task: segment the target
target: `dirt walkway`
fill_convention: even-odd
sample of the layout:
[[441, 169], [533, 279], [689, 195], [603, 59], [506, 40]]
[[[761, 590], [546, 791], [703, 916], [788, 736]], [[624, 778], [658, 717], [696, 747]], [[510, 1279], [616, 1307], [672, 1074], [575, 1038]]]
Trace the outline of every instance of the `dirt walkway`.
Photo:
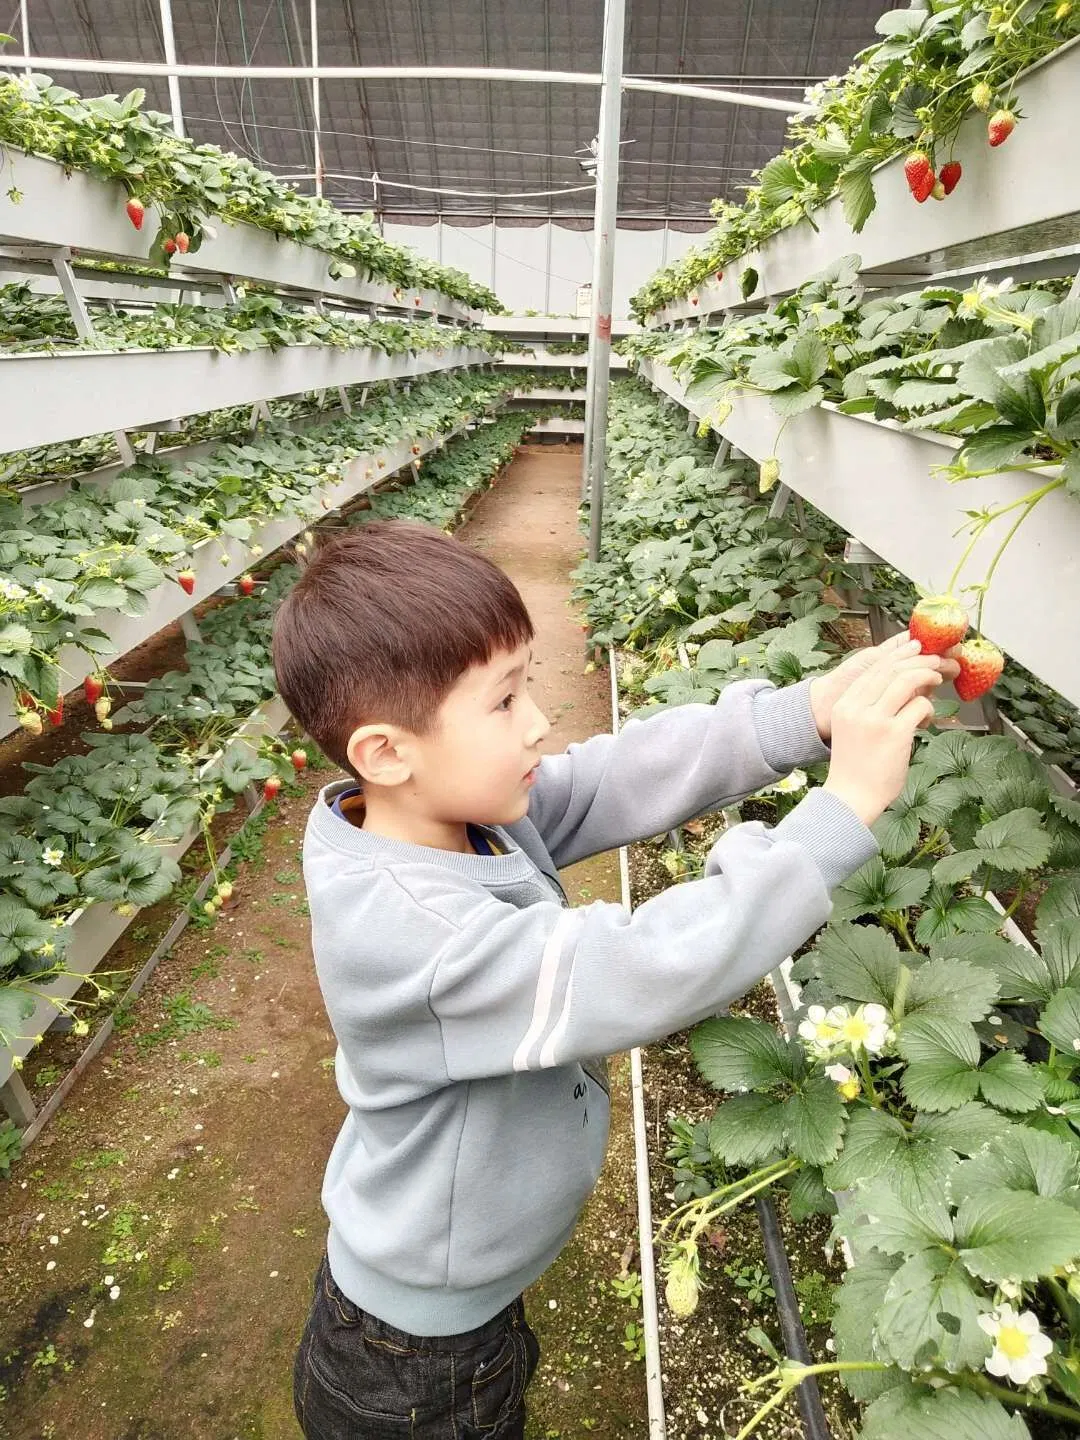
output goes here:
[[[289, 1367], [325, 1232], [318, 1183], [342, 1114], [332, 1077], [333, 1041], [313, 974], [298, 849], [310, 798], [326, 777], [311, 773], [278, 807], [237, 875], [237, 905], [210, 925], [192, 925], [156, 973], [124, 1024], [0, 1193], [0, 1435], [16, 1440], [294, 1440]], [[536, 1385], [530, 1438], [645, 1435], [642, 1369], [622, 1343], [638, 1312], [611, 1289], [635, 1232], [625, 1066], [616, 1065], [612, 1153], [605, 1176], [570, 1249], [530, 1297], [530, 1310], [547, 1352]], [[579, 450], [525, 449], [494, 491], [479, 503], [462, 535], [509, 570], [521, 587], [537, 624], [537, 698], [554, 722], [551, 749], [607, 727], [606, 677], [583, 675], [581, 632], [566, 603], [568, 572], [581, 552], [575, 516]], [[572, 899], [614, 896], [616, 867], [605, 858], [569, 872]], [[160, 917], [146, 914], [117, 966], [146, 952]]]

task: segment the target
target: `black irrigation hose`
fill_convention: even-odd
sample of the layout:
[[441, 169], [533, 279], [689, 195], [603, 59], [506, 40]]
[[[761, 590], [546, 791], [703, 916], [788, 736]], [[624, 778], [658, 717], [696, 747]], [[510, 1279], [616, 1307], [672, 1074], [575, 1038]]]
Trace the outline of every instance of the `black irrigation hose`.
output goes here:
[[[791, 1358], [803, 1364], [812, 1363], [796, 1295], [791, 1270], [773, 1203], [769, 1195], [757, 1195], [754, 1200], [780, 1321], [784, 1352]], [[832, 1440], [816, 1379], [811, 1376], [796, 1388], [796, 1396], [806, 1440]]]

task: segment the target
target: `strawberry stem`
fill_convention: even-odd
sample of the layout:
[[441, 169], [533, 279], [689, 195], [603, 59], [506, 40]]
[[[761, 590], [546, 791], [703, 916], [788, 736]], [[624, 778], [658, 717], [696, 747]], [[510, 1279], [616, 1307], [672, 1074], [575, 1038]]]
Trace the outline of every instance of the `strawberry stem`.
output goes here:
[[1005, 535], [994, 556], [988, 569], [980, 591], [977, 609], [976, 626], [981, 635], [982, 629], [982, 618], [985, 601], [989, 586], [998, 565], [1008, 545], [1023, 523], [1044, 496], [1064, 484], [1064, 479], [1058, 478], [1016, 503], [1022, 506], [1020, 513]]

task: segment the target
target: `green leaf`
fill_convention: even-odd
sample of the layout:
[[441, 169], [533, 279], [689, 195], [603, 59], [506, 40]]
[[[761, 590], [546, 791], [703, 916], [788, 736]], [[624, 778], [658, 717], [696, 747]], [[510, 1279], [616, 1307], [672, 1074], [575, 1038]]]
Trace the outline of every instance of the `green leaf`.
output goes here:
[[24, 625], [17, 623], [8, 623], [0, 628], [0, 655], [8, 656], [23, 655], [29, 654], [33, 646], [33, 635], [30, 629]]
[[981, 431], [967, 441], [958, 452], [953, 463], [973, 472], [987, 471], [992, 472], [1006, 469], [1023, 454], [1024, 450], [1035, 443], [1037, 437], [1029, 430], [1017, 426], [995, 425]]
[[748, 266], [740, 274], [740, 292], [743, 299], [748, 300], [757, 288], [759, 281], [758, 270]]
[[788, 1203], [792, 1220], [798, 1225], [814, 1214], [834, 1214], [837, 1208], [835, 1199], [825, 1186], [818, 1167], [804, 1164], [795, 1175], [788, 1189]]
[[821, 982], [842, 998], [862, 1003], [877, 1003], [891, 1007], [895, 993], [901, 958], [896, 942], [889, 933], [877, 927], [833, 923], [822, 933], [813, 954]]
[[1080, 991], [1071, 988], [1058, 991], [1050, 1000], [1039, 1019], [1038, 1028], [1047, 1039], [1067, 1056], [1075, 1057], [1080, 1050]]
[[905, 1383], [889, 1391], [874, 1401], [864, 1414], [859, 1433], [862, 1440], [967, 1440], [1029, 1440], [1029, 1432], [1020, 1417], [1010, 1414], [998, 1401], [980, 1396], [966, 1390], [946, 1389], [932, 1391]]
[[906, 1130], [899, 1120], [879, 1109], [860, 1107], [851, 1114], [845, 1135], [842, 1153], [826, 1172], [826, 1182], [835, 1190], [851, 1188], [858, 1180], [871, 1179], [894, 1164], [897, 1154], [906, 1142]]
[[835, 1158], [839, 1150], [846, 1120], [845, 1106], [836, 1086], [828, 1077], [821, 1075], [807, 1080], [800, 1089], [785, 1102], [784, 1113], [791, 1150], [801, 1159], [814, 1164], [826, 1164]]
[[88, 580], [79, 592], [79, 598], [95, 609], [116, 609], [123, 605], [129, 596], [125, 586], [108, 577], [95, 577]]
[[991, 1057], [979, 1072], [979, 1085], [982, 1096], [989, 1104], [1007, 1112], [1023, 1113], [1036, 1109], [1042, 1102], [1045, 1090], [1045, 1080], [1043, 1074], [1014, 1052], [1002, 1050]]
[[845, 1208], [836, 1222], [837, 1233], [849, 1236], [857, 1258], [872, 1251], [906, 1256], [928, 1250], [936, 1251], [953, 1241], [954, 1229], [947, 1202], [942, 1194], [927, 1197], [925, 1201], [914, 1206], [897, 1193], [888, 1176], [883, 1176], [857, 1191], [850, 1207]]
[[1080, 1159], [1076, 1147], [1053, 1136], [1023, 1125], [1016, 1125], [979, 1154], [964, 1162], [953, 1174], [951, 1192], [955, 1204], [989, 1190], [1007, 1190], [1037, 1194], [1052, 1198], [1064, 1198], [1080, 1184]]
[[1080, 872], [1055, 877], [1049, 884], [1037, 909], [1037, 931], [1041, 941], [1045, 928], [1064, 922], [1080, 919]]
[[978, 1277], [994, 1284], [1009, 1279], [1030, 1282], [1080, 1257], [1080, 1214], [1064, 1202], [1039, 1195], [1003, 1190], [985, 1190], [962, 1201], [955, 1222], [957, 1248], [966, 1267]]
[[845, 220], [854, 233], [860, 233], [876, 204], [871, 167], [861, 164], [844, 170], [839, 179], [839, 189]]
[[962, 1155], [974, 1155], [985, 1146], [1011, 1131], [1013, 1127], [1007, 1119], [983, 1104], [972, 1102], [945, 1113], [937, 1114], [920, 1114], [915, 1117], [913, 1135], [933, 1139]]
[[34, 1009], [34, 1000], [23, 991], [8, 985], [0, 984], [0, 1042], [10, 1045], [13, 1040], [22, 1037], [22, 1024]]
[[982, 1020], [988, 1013], [998, 993], [996, 978], [987, 971], [959, 960], [933, 959], [925, 962], [913, 974], [906, 1002], [906, 1014], [935, 1015], [970, 1021]]
[[986, 862], [996, 869], [1011, 871], [1034, 869], [1044, 864], [1050, 852], [1050, 841], [1043, 826], [1041, 816], [1033, 809], [1021, 807], [985, 824], [975, 835], [975, 847], [984, 853]]
[[923, 902], [924, 908], [916, 924], [915, 937], [919, 943], [929, 946], [956, 934], [991, 934], [999, 929], [1002, 922], [1001, 915], [981, 896], [958, 893], [951, 887], [932, 884]]
[[970, 1023], [949, 1019], [915, 1016], [902, 1022], [898, 1030], [897, 1047], [902, 1056], [909, 1062], [902, 1079], [903, 1092], [916, 1108], [932, 1111], [948, 1110], [975, 1099], [979, 1091], [978, 1066], [980, 1051], [978, 1036]]
[[880, 857], [876, 857], [861, 867], [848, 881], [833, 892], [834, 919], [852, 920], [866, 914], [877, 914], [887, 911], [901, 911], [919, 903], [930, 885], [930, 875], [924, 870], [907, 867], [887, 868]]
[[716, 1017], [702, 1023], [691, 1035], [690, 1046], [694, 1060], [703, 1078], [716, 1089], [730, 1091], [749, 1090], [798, 1081], [805, 1072], [805, 1060], [801, 1046], [783, 1039], [772, 1026], [761, 1020], [739, 1017]]
[[728, 1165], [753, 1168], [775, 1153], [786, 1150], [786, 1123], [783, 1103], [774, 1099], [770, 1095], [751, 1093], [732, 1096], [719, 1105], [710, 1122], [709, 1139], [712, 1150]]
[[[881, 1359], [874, 1346], [875, 1328], [867, 1319], [880, 1314], [887, 1289], [897, 1268], [897, 1261], [872, 1252], [847, 1271], [836, 1295], [832, 1326], [838, 1361], [849, 1363], [876, 1362]], [[890, 1389], [899, 1377], [895, 1369], [884, 1372], [843, 1372], [838, 1377], [854, 1398], [866, 1402]]]
[[909, 1258], [891, 1280], [875, 1323], [878, 1348], [904, 1370], [914, 1370], [928, 1363], [952, 1371], [980, 1368], [993, 1347], [989, 1337], [978, 1325], [979, 1315], [989, 1308], [989, 1302], [978, 1293], [959, 1259], [940, 1252], [923, 1252]]
[[1065, 920], [1051, 926], [1040, 925], [1039, 932], [1043, 960], [1053, 989], [1075, 985], [1080, 977], [1080, 921]]
[[791, 159], [784, 155], [777, 155], [764, 166], [761, 172], [759, 181], [764, 202], [769, 209], [774, 209], [793, 197], [801, 187], [802, 183], [799, 173]]
[[931, 949], [935, 957], [954, 957], [986, 970], [997, 978], [999, 998], [1005, 1000], [1046, 1000], [1052, 992], [1048, 969], [1042, 957], [1030, 950], [998, 936], [988, 935], [958, 935], [933, 942]]

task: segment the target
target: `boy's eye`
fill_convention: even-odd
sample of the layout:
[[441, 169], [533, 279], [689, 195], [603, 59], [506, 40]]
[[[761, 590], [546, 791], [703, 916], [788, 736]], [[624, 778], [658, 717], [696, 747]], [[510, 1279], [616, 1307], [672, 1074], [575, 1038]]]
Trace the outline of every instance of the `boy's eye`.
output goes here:
[[515, 697], [511, 692], [499, 703], [498, 709], [505, 711], [508, 711], [511, 707]]

